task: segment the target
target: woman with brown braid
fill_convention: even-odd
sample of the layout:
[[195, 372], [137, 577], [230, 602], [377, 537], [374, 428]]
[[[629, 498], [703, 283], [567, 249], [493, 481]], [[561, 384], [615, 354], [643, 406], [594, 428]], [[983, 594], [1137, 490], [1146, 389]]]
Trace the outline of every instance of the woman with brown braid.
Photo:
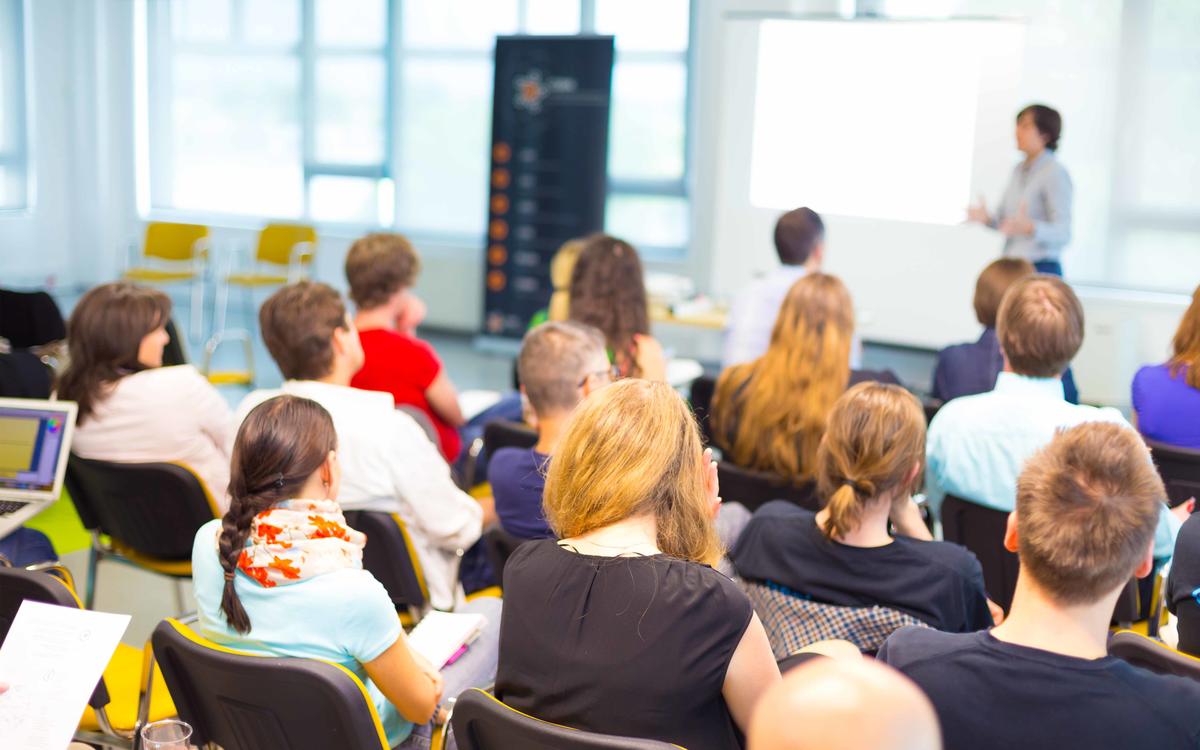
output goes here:
[[994, 617], [984, 591], [981, 567], [975, 557], [959, 545], [933, 541], [911, 496], [920, 481], [924, 466], [925, 426], [923, 410], [914, 396], [899, 386], [866, 382], [850, 389], [835, 402], [817, 453], [816, 476], [823, 509], [815, 514], [783, 500], [762, 505], [749, 522], [731, 555], [740, 576], [816, 602], [843, 607], [879, 606], [903, 612], [940, 630], [965, 633], [992, 626]]
[[192, 554], [199, 631], [211, 640], [241, 650], [280, 656], [318, 658], [343, 665], [365, 682], [392, 747], [426, 747], [440, 702], [472, 685], [483, 686], [494, 680], [500, 613], [499, 599], [480, 599], [459, 609], [484, 614], [489, 623], [464, 656], [441, 672], [409, 648], [390, 597], [374, 577], [361, 567], [365, 535], [347, 526], [337, 500], [341, 477], [335, 428], [328, 412], [313, 400], [284, 395], [264, 401], [250, 412], [238, 431], [232, 454], [229, 510], [222, 519], [210, 522], [199, 529]]

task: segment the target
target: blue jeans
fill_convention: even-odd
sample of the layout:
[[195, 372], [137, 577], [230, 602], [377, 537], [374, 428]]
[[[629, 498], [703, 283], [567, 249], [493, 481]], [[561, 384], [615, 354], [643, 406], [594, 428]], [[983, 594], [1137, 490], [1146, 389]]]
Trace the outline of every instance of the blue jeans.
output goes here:
[[0, 540], [0, 555], [6, 558], [16, 567], [22, 567], [36, 563], [59, 560], [56, 552], [49, 538], [43, 532], [21, 526]]
[[[501, 622], [502, 600], [496, 597], [481, 597], [466, 603], [454, 611], [461, 613], [475, 613], [485, 615], [487, 622], [481, 634], [472, 642], [463, 656], [441, 670], [443, 681], [443, 693], [440, 708], [445, 707], [448, 700], [473, 687], [486, 688], [494, 684], [498, 660], [498, 642]], [[430, 723], [413, 728], [412, 734], [396, 748], [425, 750], [431, 746], [433, 733], [441, 729]], [[456, 747], [451, 735], [444, 750], [452, 750]]]

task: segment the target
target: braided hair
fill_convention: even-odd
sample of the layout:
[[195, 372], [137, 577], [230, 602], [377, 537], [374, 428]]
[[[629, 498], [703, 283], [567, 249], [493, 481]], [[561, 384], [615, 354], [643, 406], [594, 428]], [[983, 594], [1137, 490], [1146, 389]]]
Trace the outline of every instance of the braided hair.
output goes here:
[[239, 428], [233, 448], [229, 489], [231, 504], [223, 519], [218, 545], [225, 580], [221, 606], [230, 628], [244, 635], [251, 629], [249, 617], [241, 603], [235, 588], [236, 570], [255, 516], [279, 502], [294, 497], [311, 475], [317, 471], [337, 444], [336, 432], [329, 413], [315, 401], [294, 396], [282, 395], [263, 402], [250, 412]]

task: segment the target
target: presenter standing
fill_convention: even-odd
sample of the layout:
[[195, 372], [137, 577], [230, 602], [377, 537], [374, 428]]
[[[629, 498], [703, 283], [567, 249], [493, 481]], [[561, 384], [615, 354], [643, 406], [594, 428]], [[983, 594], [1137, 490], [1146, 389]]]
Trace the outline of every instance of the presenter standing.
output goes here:
[[968, 209], [968, 220], [996, 228], [1006, 236], [1003, 256], [1023, 258], [1033, 263], [1038, 272], [1062, 276], [1061, 255], [1071, 236], [1072, 183], [1066, 170], [1055, 157], [1062, 126], [1061, 115], [1055, 110], [1042, 104], [1033, 104], [1021, 110], [1016, 119], [1016, 145], [1026, 158], [1016, 166], [996, 213], [990, 215], [982, 199]]

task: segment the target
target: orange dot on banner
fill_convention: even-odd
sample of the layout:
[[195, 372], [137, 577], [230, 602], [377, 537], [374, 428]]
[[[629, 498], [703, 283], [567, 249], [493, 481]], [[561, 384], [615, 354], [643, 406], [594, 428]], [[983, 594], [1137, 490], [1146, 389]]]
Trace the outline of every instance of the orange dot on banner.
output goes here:
[[503, 265], [507, 259], [507, 253], [506, 248], [502, 245], [496, 244], [489, 247], [488, 254], [489, 263], [493, 265]]
[[504, 273], [498, 270], [489, 271], [487, 278], [488, 289], [494, 292], [498, 292], [504, 289], [506, 285], [506, 278]]
[[497, 194], [492, 197], [490, 202], [492, 212], [496, 214], [504, 214], [508, 212], [510, 203], [508, 198], [503, 194]]
[[508, 223], [502, 219], [495, 219], [490, 223], [489, 230], [489, 235], [491, 239], [499, 241], [505, 239], [508, 235]]
[[505, 189], [511, 184], [511, 177], [510, 172], [506, 169], [500, 168], [494, 170], [492, 174], [492, 186], [498, 189]]
[[511, 148], [507, 143], [500, 142], [494, 145], [492, 154], [494, 160], [498, 163], [507, 163], [511, 158], [512, 153]]

